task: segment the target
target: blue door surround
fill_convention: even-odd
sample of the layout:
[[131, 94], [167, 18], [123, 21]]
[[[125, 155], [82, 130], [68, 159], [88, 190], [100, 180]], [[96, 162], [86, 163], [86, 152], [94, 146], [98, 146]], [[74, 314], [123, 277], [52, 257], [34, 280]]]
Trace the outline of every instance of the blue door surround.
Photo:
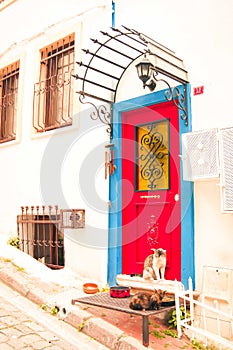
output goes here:
[[[121, 115], [123, 111], [140, 108], [149, 105], [164, 102], [166, 101], [163, 89], [161, 91], [142, 96], [125, 101], [117, 103], [113, 105], [113, 137], [111, 142], [114, 143], [116, 171], [110, 178], [110, 182], [109, 199], [111, 204], [109, 212], [109, 225], [108, 248], [108, 285], [116, 285], [116, 275], [122, 273], [122, 259], [121, 244], [122, 236], [121, 183], [122, 166], [121, 161]], [[194, 257], [194, 216], [193, 193], [193, 183], [182, 180], [182, 158], [180, 158], [180, 170], [181, 176], [180, 180], [181, 194], [181, 244], [181, 273], [182, 279], [181, 281], [187, 289], [188, 278], [191, 277], [194, 282], [195, 280]], [[180, 147], [180, 154], [182, 154], [182, 141], [181, 143], [182, 134], [191, 131], [191, 116], [190, 85], [186, 84], [186, 92], [183, 85], [179, 86], [180, 93], [186, 94], [186, 104], [188, 119], [188, 126], [185, 125], [184, 121], [179, 117]]]

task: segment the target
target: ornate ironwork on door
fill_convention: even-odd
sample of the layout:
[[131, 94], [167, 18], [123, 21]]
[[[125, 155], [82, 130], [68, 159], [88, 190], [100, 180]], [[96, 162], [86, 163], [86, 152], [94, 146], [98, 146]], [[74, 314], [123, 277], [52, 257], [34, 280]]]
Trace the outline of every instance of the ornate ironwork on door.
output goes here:
[[136, 127], [137, 143], [137, 166], [136, 168], [137, 190], [143, 191], [147, 190], [165, 190], [169, 188], [169, 120], [163, 120], [157, 122], [141, 125]]
[[159, 239], [159, 223], [156, 219], [154, 215], [151, 215], [150, 218], [149, 222], [147, 224], [147, 229], [148, 229], [146, 233], [147, 239], [147, 245], [152, 248], [155, 248], [158, 243]]

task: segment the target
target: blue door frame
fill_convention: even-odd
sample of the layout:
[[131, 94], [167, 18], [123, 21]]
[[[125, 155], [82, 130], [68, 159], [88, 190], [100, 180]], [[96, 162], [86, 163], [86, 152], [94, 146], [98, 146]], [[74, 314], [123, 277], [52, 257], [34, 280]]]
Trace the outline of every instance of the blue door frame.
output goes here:
[[[121, 195], [122, 165], [121, 159], [122, 149], [122, 128], [121, 117], [122, 113], [129, 110], [141, 108], [149, 105], [167, 101], [165, 97], [164, 90], [114, 104], [113, 109], [113, 136], [112, 141], [115, 151], [115, 163], [117, 167], [115, 172], [110, 178], [110, 183], [109, 198], [111, 205], [109, 211], [109, 224], [108, 247], [108, 284], [111, 286], [116, 284], [116, 276], [122, 273], [122, 199]], [[180, 180], [181, 194], [181, 274], [181, 281], [187, 289], [188, 278], [191, 277], [194, 282], [195, 280], [194, 255], [194, 215], [193, 192], [193, 182], [183, 181], [182, 176], [182, 158], [180, 158], [180, 170], [181, 176]], [[191, 117], [190, 84], [185, 85], [185, 89], [183, 85], [179, 86], [180, 92], [186, 95], [186, 104], [188, 119], [187, 127], [181, 117], [181, 112], [179, 109], [180, 154], [182, 154], [182, 144], [181, 139], [183, 133], [190, 132], [192, 127], [191, 122]]]

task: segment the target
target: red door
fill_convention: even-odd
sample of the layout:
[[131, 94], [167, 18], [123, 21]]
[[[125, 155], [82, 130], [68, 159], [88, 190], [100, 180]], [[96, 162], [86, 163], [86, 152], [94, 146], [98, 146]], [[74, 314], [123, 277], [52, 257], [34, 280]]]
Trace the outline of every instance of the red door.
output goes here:
[[122, 238], [122, 274], [142, 273], [144, 260], [152, 252], [151, 248], [162, 248], [167, 250], [167, 263], [165, 279], [181, 279], [181, 240], [179, 188], [180, 165], [179, 154], [179, 129], [178, 110], [173, 102], [165, 102], [122, 113]]

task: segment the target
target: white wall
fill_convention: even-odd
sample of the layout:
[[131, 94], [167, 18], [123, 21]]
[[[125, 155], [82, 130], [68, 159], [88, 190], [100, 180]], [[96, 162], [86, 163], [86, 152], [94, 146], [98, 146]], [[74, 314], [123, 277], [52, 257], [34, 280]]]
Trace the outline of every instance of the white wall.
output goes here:
[[[98, 31], [111, 25], [111, 1], [87, 1], [83, 2], [59, 0], [41, 1], [21, 0], [10, 6], [0, 13], [0, 32], [8, 35], [1, 35], [0, 60], [0, 69], [20, 58], [19, 100], [19, 106], [17, 118], [17, 140], [9, 143], [0, 144], [1, 179], [0, 186], [1, 199], [0, 204], [0, 234], [17, 234], [16, 217], [20, 212], [20, 206], [57, 205], [61, 208], [82, 208], [86, 210], [86, 227], [72, 232], [65, 232], [65, 255], [66, 267], [76, 270], [79, 265], [79, 271], [84, 277], [102, 281], [106, 281], [107, 275], [107, 229], [108, 183], [104, 178], [104, 145], [110, 141], [106, 131], [106, 126], [97, 121], [91, 120], [90, 115], [92, 108], [88, 106], [80, 106], [77, 93], [74, 96], [76, 109], [73, 118], [73, 126], [46, 132], [42, 134], [34, 134], [32, 127], [33, 95], [34, 83], [39, 80], [39, 50], [51, 43], [75, 31], [76, 51], [76, 60], [79, 60], [82, 53], [81, 49], [89, 45], [89, 39]], [[97, 263], [93, 264], [92, 256], [96, 256]], [[87, 170], [86, 176], [82, 173]], [[99, 239], [101, 230], [101, 241]]]
[[123, 0], [116, 0], [116, 26], [125, 25], [147, 35], [166, 46], [175, 52], [177, 56], [183, 59], [189, 74], [190, 81], [193, 87], [204, 85], [204, 95], [197, 96], [192, 98], [193, 116], [193, 128], [198, 130], [206, 127], [219, 125], [232, 125], [233, 121], [232, 112], [229, 111], [229, 107], [227, 103], [231, 98], [231, 89], [230, 87], [233, 75], [231, 65], [233, 50], [233, 44], [231, 39], [233, 34], [233, 29], [231, 16], [233, 9], [233, 2], [230, 0], [224, 0], [220, 2], [217, 0], [201, 0], [193, 1], [179, 0], [175, 1], [151, 0], [144, 0], [143, 3], [138, 0], [128, 0], [127, 3]]
[[220, 206], [220, 188], [218, 180], [213, 180], [209, 181], [203, 181], [195, 182], [195, 230], [196, 234], [195, 239], [195, 251], [196, 267], [197, 271], [196, 275], [197, 279], [197, 285], [200, 289], [201, 285], [202, 271], [203, 266], [210, 266], [217, 267], [232, 268], [232, 229], [233, 219], [232, 214], [222, 214]]

